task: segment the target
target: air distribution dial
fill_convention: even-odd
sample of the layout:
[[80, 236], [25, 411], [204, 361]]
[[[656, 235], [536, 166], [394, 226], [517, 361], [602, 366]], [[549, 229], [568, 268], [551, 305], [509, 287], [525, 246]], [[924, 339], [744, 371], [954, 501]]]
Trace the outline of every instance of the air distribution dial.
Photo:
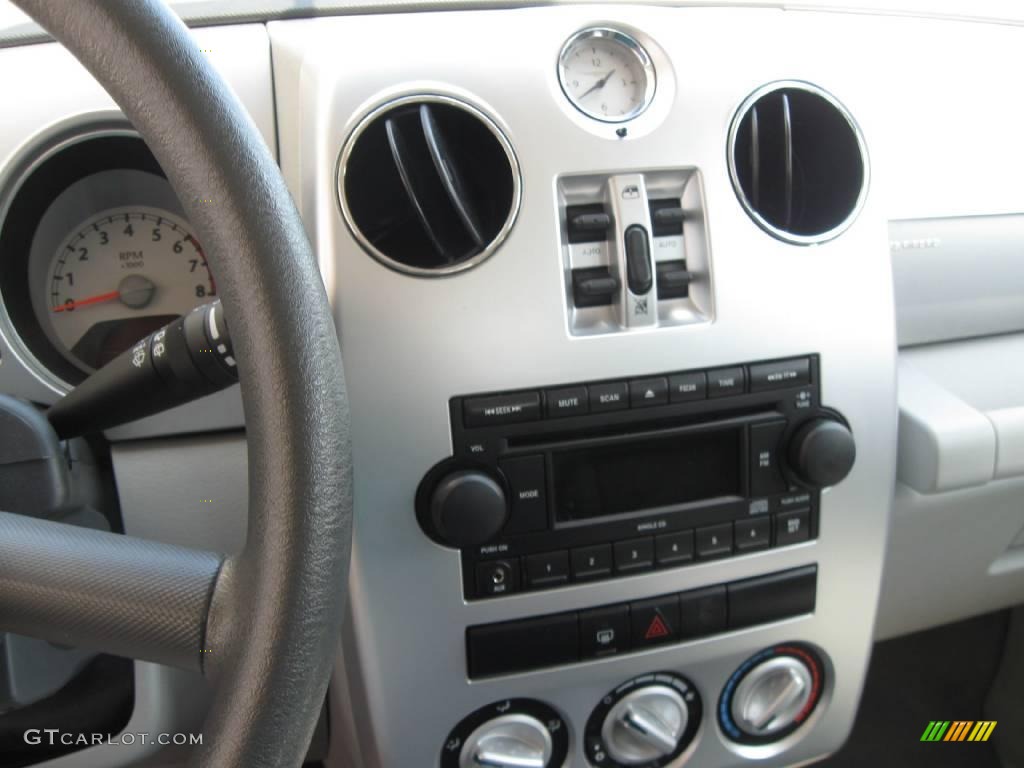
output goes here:
[[476, 546], [489, 540], [501, 530], [508, 518], [508, 505], [505, 491], [497, 481], [484, 471], [472, 469], [459, 469], [444, 475], [434, 486], [429, 505], [430, 519], [434, 533], [445, 543], [460, 548]]
[[542, 702], [530, 699], [508, 699], [480, 708], [462, 720], [449, 734], [441, 750], [441, 768], [562, 768], [568, 753], [568, 736], [566, 724], [557, 712]]
[[701, 700], [694, 686], [684, 678], [671, 673], [656, 673], [642, 676], [626, 682], [604, 697], [589, 718], [585, 733], [585, 748], [591, 764], [604, 768], [616, 768], [620, 766], [641, 766], [651, 768], [666, 765], [680, 755], [693, 739], [702, 715]]
[[852, 469], [856, 455], [856, 445], [850, 429], [838, 420], [827, 418], [817, 418], [800, 427], [790, 443], [789, 458], [790, 465], [802, 483], [813, 488], [823, 488], [835, 485], [844, 479]]
[[740, 666], [726, 684], [719, 708], [719, 719], [723, 732], [734, 741], [747, 744], [763, 744], [778, 741], [794, 731], [807, 720], [821, 698], [824, 682], [824, 667], [818, 655], [810, 648], [801, 644], [792, 643], [778, 645], [760, 652]]

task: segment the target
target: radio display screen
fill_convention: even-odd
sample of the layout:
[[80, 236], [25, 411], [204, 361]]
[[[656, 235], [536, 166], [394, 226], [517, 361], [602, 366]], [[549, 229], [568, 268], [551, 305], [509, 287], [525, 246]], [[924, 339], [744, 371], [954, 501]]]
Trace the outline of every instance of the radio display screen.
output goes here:
[[655, 438], [552, 453], [556, 522], [564, 523], [587, 520], [637, 511], [674, 506], [721, 497], [734, 497], [743, 495], [741, 470], [742, 432], [740, 427], [716, 431]]

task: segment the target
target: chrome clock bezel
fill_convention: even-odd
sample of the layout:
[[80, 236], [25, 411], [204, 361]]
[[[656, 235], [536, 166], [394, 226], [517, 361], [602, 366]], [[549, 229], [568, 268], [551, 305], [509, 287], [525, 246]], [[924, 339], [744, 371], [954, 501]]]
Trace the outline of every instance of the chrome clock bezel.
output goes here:
[[[585, 28], [572, 35], [563, 45], [559, 54], [557, 71], [560, 88], [571, 105], [582, 114], [594, 120], [604, 123], [622, 123], [630, 121], [645, 112], [653, 100], [657, 86], [657, 75], [652, 59], [640, 42], [631, 34], [615, 28], [599, 26]], [[603, 39], [610, 40], [622, 46], [632, 54], [640, 65], [645, 77], [645, 85], [642, 99], [635, 109], [626, 114], [614, 117], [610, 117], [587, 109], [572, 95], [567, 85], [567, 59], [576, 45], [589, 39]]]

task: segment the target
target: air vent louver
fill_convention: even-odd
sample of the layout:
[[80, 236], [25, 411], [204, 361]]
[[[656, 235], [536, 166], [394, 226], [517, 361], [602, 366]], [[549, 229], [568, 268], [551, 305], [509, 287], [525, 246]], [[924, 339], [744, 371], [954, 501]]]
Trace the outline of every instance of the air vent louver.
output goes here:
[[862, 204], [867, 184], [867, 166], [865, 150], [857, 127], [845, 108], [827, 93], [807, 83], [787, 82], [771, 84], [760, 89], [746, 100], [735, 117], [731, 131], [729, 160], [734, 188], [745, 209], [762, 228], [779, 239], [801, 244], [821, 242], [836, 237], [852, 223]]
[[375, 258], [396, 269], [418, 275], [446, 274], [472, 267], [494, 252], [511, 228], [518, 210], [520, 193], [518, 164], [506, 138], [486, 116], [463, 102], [440, 96], [417, 96], [393, 102], [369, 115], [355, 130], [343, 154], [339, 177], [342, 210], [354, 235]]

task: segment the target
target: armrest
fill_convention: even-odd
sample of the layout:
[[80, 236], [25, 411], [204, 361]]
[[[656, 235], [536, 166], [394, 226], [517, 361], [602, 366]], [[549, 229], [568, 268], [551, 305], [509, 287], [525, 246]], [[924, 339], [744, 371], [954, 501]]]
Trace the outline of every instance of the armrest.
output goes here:
[[898, 479], [920, 493], [928, 494], [981, 485], [996, 479], [1024, 476], [1024, 357], [1024, 336], [1016, 335], [901, 350], [899, 364], [899, 405], [900, 409]]

